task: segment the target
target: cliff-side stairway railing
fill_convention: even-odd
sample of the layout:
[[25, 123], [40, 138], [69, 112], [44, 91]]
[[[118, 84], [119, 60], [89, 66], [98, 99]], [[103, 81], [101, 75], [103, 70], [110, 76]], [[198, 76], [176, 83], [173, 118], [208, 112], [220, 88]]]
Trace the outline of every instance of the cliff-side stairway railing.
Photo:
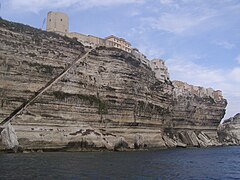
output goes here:
[[11, 120], [13, 119], [22, 112], [32, 103], [40, 96], [46, 91], [54, 84], [59, 80], [66, 74], [67, 74], [70, 69], [76, 64], [80, 61], [88, 56], [90, 52], [91, 52], [97, 48], [98, 47], [93, 47], [93, 48], [86, 52], [82, 57], [78, 56], [73, 62], [64, 69], [64, 71], [54, 78], [48, 82], [45, 86], [38, 90], [34, 96], [27, 101], [25, 102], [16, 109], [7, 117], [0, 123], [0, 134], [2, 131]]

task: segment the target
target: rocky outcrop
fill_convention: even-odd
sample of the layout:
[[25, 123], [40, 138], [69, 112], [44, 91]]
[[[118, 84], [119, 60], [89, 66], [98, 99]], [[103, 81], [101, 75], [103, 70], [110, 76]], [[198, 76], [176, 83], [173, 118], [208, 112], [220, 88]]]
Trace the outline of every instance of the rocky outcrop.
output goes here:
[[[87, 57], [71, 68], [67, 74], [52, 86], [11, 122], [15, 130], [19, 144], [24, 150], [87, 150], [102, 149], [117, 150], [196, 146], [218, 145], [216, 138], [217, 127], [225, 113], [226, 101], [223, 97], [217, 98], [207, 95], [203, 97], [196, 94], [188, 94], [187, 90], [173, 83], [168, 78], [164, 82], [158, 80], [150, 67], [142, 62], [132, 54], [115, 48], [98, 47], [90, 52]], [[84, 55], [89, 49], [77, 41], [66, 37], [32, 28], [24, 25], [0, 20], [0, 27], [0, 105], [0, 120], [4, 119], [23, 103], [30, 99], [53, 78], [57, 76], [76, 59]]]
[[8, 149], [10, 149], [17, 150], [17, 149], [19, 145], [19, 143], [14, 129], [11, 125], [10, 123], [8, 124], [7, 124], [5, 128], [1, 131], [1, 138], [2, 146]]
[[219, 125], [218, 131], [219, 139], [220, 142], [225, 145], [240, 145], [240, 113], [239, 113], [235, 115], [235, 116], [224, 121], [223, 124]]
[[[173, 81], [174, 88], [173, 92], [174, 96], [173, 102], [174, 102], [172, 114], [172, 119], [170, 126], [177, 130], [178, 134], [175, 138], [179, 139], [183, 142], [188, 145], [199, 146], [204, 146], [221, 145], [218, 141], [217, 128], [219, 124], [219, 119], [223, 118], [226, 110], [222, 107], [226, 107], [227, 101], [223, 98], [221, 93], [218, 91], [211, 90], [196, 86], [191, 85], [178, 81]], [[171, 129], [170, 132], [174, 132]]]

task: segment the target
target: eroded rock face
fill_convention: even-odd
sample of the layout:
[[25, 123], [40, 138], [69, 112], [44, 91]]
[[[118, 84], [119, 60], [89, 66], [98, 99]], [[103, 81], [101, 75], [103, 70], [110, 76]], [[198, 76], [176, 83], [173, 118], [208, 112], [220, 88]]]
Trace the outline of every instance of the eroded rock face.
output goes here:
[[8, 149], [17, 149], [19, 145], [19, 143], [14, 129], [10, 123], [8, 124], [7, 124], [5, 128], [1, 131], [1, 139], [2, 145]]
[[[226, 102], [223, 98], [215, 101], [209, 97], [189, 96], [184, 93], [176, 95], [175, 92], [178, 87], [174, 86], [170, 80], [162, 82], [157, 79], [151, 68], [143, 63], [133, 55], [114, 48], [99, 47], [90, 53], [88, 57], [71, 69], [68, 74], [55, 84], [22, 113], [13, 120], [12, 124], [15, 128], [19, 143], [23, 149], [28, 149], [93, 150], [102, 148], [112, 150], [196, 146], [203, 146], [216, 145], [216, 128], [225, 112]], [[42, 31], [26, 26], [1, 20], [0, 27], [0, 53], [0, 102], [1, 107], [0, 120], [4, 119], [15, 109], [32, 96], [51, 79], [59, 74], [76, 58], [83, 55], [88, 49], [78, 42], [63, 36]]]
[[199, 146], [205, 146], [220, 145], [218, 141], [217, 128], [219, 124], [219, 119], [223, 118], [225, 114], [225, 108], [228, 102], [224, 99], [219, 91], [215, 91], [213, 90], [208, 92], [208, 89], [200, 87], [189, 85], [186, 83], [175, 81], [173, 83], [174, 87], [173, 100], [174, 104], [173, 107], [172, 120], [169, 125], [170, 127], [174, 128], [177, 132], [171, 130], [169, 131], [175, 132], [175, 138], [179, 139], [183, 142], [188, 145]]
[[220, 142], [225, 145], [240, 145], [240, 112], [233, 117], [226, 120], [225, 120], [223, 124], [219, 125], [218, 131], [219, 139]]

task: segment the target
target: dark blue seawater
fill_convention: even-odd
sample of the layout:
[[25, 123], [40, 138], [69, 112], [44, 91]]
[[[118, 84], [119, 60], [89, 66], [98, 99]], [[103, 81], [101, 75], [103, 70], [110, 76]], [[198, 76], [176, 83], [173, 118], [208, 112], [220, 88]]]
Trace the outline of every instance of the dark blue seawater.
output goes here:
[[141, 152], [66, 152], [19, 154], [0, 154], [0, 179], [240, 179], [240, 147], [217, 147], [219, 148], [191, 149], [177, 149]]

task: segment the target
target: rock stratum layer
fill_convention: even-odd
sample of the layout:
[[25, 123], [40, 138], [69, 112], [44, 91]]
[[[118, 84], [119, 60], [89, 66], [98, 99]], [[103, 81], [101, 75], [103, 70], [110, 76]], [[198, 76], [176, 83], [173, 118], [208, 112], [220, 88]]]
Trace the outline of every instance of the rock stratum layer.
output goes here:
[[224, 123], [219, 126], [218, 133], [220, 142], [225, 145], [240, 145], [240, 113], [239, 113], [235, 115], [235, 116], [224, 121]]
[[[19, 145], [23, 150], [90, 150], [107, 149], [111, 150], [165, 148], [166, 147], [205, 146], [218, 145], [217, 126], [225, 114], [226, 100], [221, 97], [216, 98], [205, 95], [201, 95], [185, 89], [185, 87], [167, 80], [163, 82], [158, 81], [150, 67], [144, 64], [137, 58], [131, 54], [115, 48], [98, 47], [91, 51], [87, 57], [77, 64], [62, 78], [19, 115], [12, 120], [10, 129], [14, 128]], [[80, 43], [72, 39], [66, 37], [32, 28], [24, 25], [1, 20], [0, 25], [0, 101], [1, 105], [0, 114], [1, 122], [18, 107], [35, 95], [38, 90], [45, 86], [48, 82], [59, 74], [78, 57], [82, 56], [89, 50]], [[3, 140], [0, 149], [5, 149], [8, 142]]]

